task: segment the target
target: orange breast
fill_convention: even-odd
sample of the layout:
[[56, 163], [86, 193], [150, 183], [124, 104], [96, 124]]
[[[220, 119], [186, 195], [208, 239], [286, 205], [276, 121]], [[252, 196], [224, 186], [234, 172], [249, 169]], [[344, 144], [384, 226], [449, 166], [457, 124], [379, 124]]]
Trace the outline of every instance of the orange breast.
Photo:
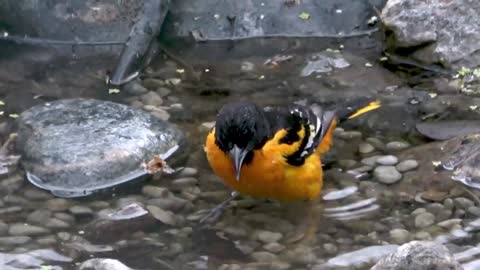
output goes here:
[[287, 150], [283, 148], [292, 146], [278, 144], [278, 140], [285, 135], [280, 132], [260, 150], [255, 150], [253, 160], [248, 164], [243, 165], [241, 171], [240, 179], [238, 182], [235, 178], [233, 163], [229, 156], [217, 147], [213, 130], [207, 137], [205, 148], [207, 158], [213, 170], [228, 186], [242, 194], [253, 196], [259, 198], [266, 198], [284, 201], [305, 200], [311, 200], [317, 198], [322, 188], [322, 172], [321, 163], [319, 155], [315, 154], [308, 157], [302, 166], [293, 166], [287, 163], [282, 154]]

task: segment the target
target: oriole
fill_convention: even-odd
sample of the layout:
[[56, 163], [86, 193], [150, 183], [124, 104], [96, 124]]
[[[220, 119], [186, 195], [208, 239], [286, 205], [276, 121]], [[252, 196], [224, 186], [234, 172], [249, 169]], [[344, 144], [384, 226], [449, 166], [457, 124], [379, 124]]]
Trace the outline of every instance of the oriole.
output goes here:
[[381, 102], [361, 99], [336, 110], [325, 111], [319, 106], [310, 107], [299, 105], [293, 105], [286, 107], [268, 107], [262, 108], [251, 102], [238, 102], [227, 104], [220, 110], [217, 116], [215, 125], [207, 136], [205, 147], [206, 155], [209, 163], [214, 172], [223, 179], [226, 184], [239, 193], [259, 198], [265, 198], [283, 201], [312, 200], [318, 197], [323, 185], [321, 155], [329, 149], [332, 143], [333, 131], [338, 122], [356, 117], [364, 113], [379, 108]]

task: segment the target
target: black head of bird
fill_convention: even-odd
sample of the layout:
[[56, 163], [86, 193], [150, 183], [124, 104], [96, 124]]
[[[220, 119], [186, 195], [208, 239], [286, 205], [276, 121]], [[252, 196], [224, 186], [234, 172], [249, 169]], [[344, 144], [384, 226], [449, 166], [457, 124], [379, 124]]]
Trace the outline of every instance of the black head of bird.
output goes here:
[[215, 139], [216, 143], [222, 151], [229, 154], [233, 162], [237, 180], [240, 180], [240, 172], [243, 164], [248, 164], [253, 158], [253, 150], [261, 147], [268, 140], [270, 127], [269, 123], [263, 109], [251, 102], [236, 102], [225, 105], [218, 113], [215, 126]]

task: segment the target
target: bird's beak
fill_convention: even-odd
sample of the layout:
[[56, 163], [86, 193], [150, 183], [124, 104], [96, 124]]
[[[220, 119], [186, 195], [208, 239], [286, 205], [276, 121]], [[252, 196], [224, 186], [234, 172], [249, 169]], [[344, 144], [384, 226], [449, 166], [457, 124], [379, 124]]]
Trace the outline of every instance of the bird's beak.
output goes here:
[[230, 152], [230, 156], [234, 163], [234, 168], [236, 176], [236, 180], [239, 181], [240, 179], [240, 174], [244, 159], [248, 152], [247, 150], [239, 148], [240, 147], [234, 146]]

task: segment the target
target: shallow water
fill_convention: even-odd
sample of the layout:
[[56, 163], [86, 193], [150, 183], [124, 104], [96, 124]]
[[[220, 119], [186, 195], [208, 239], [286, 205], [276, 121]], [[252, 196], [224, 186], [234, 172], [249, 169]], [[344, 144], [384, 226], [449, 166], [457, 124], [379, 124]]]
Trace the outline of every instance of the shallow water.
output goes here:
[[[220, 60], [208, 50], [197, 57], [188, 52], [171, 51], [174, 59], [162, 56], [146, 70], [141, 83], [150, 90], [161, 94], [163, 103], [156, 106], [165, 113], [188, 134], [192, 147], [186, 170], [176, 175], [157, 177], [84, 198], [68, 200], [55, 198], [47, 192], [36, 189], [22, 177], [21, 167], [2, 175], [0, 194], [0, 269], [38, 269], [42, 265], [52, 267], [47, 269], [76, 269], [80, 263], [90, 258], [115, 258], [132, 268], [144, 269], [368, 269], [382, 256], [394, 250], [400, 244], [416, 239], [442, 241], [465, 265], [466, 269], [475, 269], [475, 257], [479, 254], [477, 245], [480, 211], [477, 191], [466, 192], [461, 186], [436, 201], [424, 201], [418, 193], [399, 184], [390, 185], [379, 182], [373, 172], [377, 164], [363, 159], [377, 155], [400, 155], [389, 142], [412, 147], [424, 141], [409, 133], [408, 121], [398, 125], [402, 119], [415, 119], [416, 114], [400, 115], [391, 112], [394, 104], [356, 119], [336, 130], [334, 146], [326, 158], [323, 198], [315, 203], [281, 203], [242, 197], [230, 203], [222, 216], [208, 227], [200, 227], [198, 221], [206, 211], [229, 197], [230, 192], [211, 171], [205, 159], [202, 146], [210, 123], [214, 121], [216, 111], [226, 102], [239, 99], [250, 99], [264, 105], [280, 105], [292, 102], [317, 102], [331, 104], [338, 100], [364, 95], [400, 96], [389, 100], [409, 99], [412, 92], [389, 93], [392, 86], [402, 85], [402, 79], [381, 66], [375, 50], [343, 50], [336, 43], [316, 49], [300, 50], [286, 49], [271, 55], [242, 56]], [[3, 58], [0, 70], [0, 95], [5, 104], [0, 134], [5, 140], [9, 133], [15, 132], [14, 116], [36, 103], [68, 97], [91, 97], [116, 101], [141, 107], [147, 100], [140, 98], [140, 92], [123, 90], [117, 94], [109, 94], [104, 80], [110, 59], [64, 60], [53, 63], [50, 52], [25, 50], [21, 53], [10, 47], [13, 53]], [[417, 175], [414, 169], [402, 173], [404, 182]], [[358, 150], [362, 143], [374, 147], [362, 155]], [[304, 67], [316, 67], [306, 71]]]

